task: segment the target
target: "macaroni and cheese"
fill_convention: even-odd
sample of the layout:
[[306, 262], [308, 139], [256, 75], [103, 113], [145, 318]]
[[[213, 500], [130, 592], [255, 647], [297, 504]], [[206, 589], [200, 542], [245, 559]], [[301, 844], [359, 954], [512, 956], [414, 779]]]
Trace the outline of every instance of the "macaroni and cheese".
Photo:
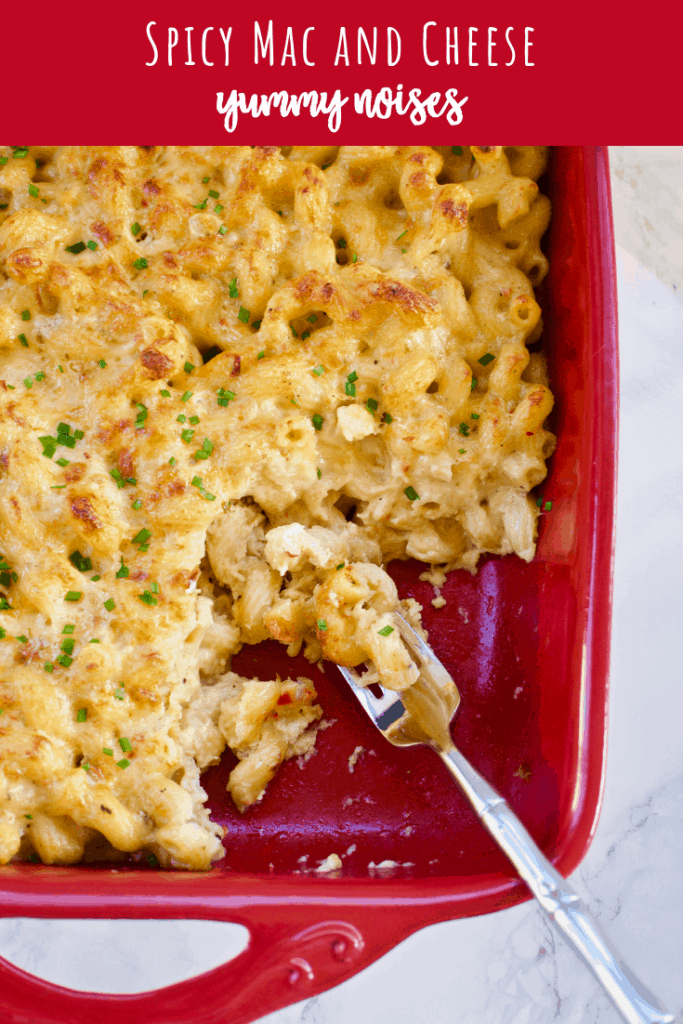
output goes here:
[[[539, 244], [551, 210], [536, 183], [546, 164], [543, 147], [41, 147], [0, 147], [0, 860], [36, 855], [47, 864], [73, 863], [104, 839], [112, 851], [147, 851], [163, 864], [204, 870], [222, 854], [222, 829], [211, 821], [199, 773], [229, 746], [239, 757], [228, 787], [240, 810], [256, 802], [283, 759], [311, 751], [323, 714], [310, 679], [245, 680], [230, 669], [239, 647], [275, 637], [292, 653], [352, 666], [368, 661], [386, 687], [404, 690], [418, 674], [391, 621], [399, 596], [383, 566], [391, 559], [413, 557], [425, 563], [435, 584], [454, 567], [473, 570], [484, 552], [533, 558], [538, 510], [528, 492], [543, 479], [555, 439], [543, 426], [553, 403], [542, 355], [528, 350], [542, 329], [533, 289], [548, 269]], [[417, 623], [419, 605], [403, 609]]]

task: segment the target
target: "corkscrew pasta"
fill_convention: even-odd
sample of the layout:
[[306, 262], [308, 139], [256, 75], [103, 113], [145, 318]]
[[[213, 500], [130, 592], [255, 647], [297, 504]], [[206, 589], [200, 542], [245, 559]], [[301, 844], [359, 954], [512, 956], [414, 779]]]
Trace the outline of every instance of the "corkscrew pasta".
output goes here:
[[[369, 661], [386, 687], [404, 690], [418, 673], [391, 622], [399, 595], [383, 567], [393, 558], [419, 558], [437, 583], [452, 568], [474, 570], [483, 552], [533, 558], [538, 510], [528, 492], [543, 479], [555, 439], [544, 425], [553, 403], [542, 355], [528, 347], [540, 337], [542, 319], [533, 291], [548, 269], [540, 244], [551, 210], [536, 183], [547, 161], [543, 147], [36, 147], [0, 147], [0, 862], [33, 855], [52, 865], [140, 851], [166, 865], [206, 870], [223, 852], [221, 827], [212, 822], [199, 774], [229, 747], [239, 756], [228, 787], [240, 810], [260, 800], [282, 760], [311, 751], [323, 712], [310, 679], [245, 680], [230, 669], [239, 647], [276, 637], [289, 651], [350, 666]], [[420, 608], [404, 608], [417, 623]]]

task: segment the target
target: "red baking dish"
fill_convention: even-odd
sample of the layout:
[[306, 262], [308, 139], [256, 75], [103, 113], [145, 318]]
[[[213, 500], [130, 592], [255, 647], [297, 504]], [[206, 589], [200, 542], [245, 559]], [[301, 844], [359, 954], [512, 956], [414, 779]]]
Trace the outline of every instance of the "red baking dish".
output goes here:
[[[0, 869], [0, 912], [5, 916], [147, 918], [203, 918], [239, 922], [251, 931], [248, 948], [234, 960], [202, 976], [152, 993], [124, 996], [73, 992], [44, 982], [0, 960], [0, 1005], [3, 1019], [18, 1024], [77, 1024], [92, 1017], [102, 1024], [240, 1024], [341, 983], [420, 928], [439, 921], [495, 911], [529, 898], [528, 892], [461, 797], [439, 759], [424, 749], [397, 750], [375, 733], [332, 666], [324, 676], [303, 661], [292, 663], [275, 642], [242, 651], [237, 668], [271, 678], [273, 672], [314, 676], [327, 718], [336, 722], [319, 736], [317, 754], [302, 769], [294, 760], [283, 767], [262, 803], [240, 817], [225, 794], [228, 760], [204, 776], [215, 817], [229, 827], [226, 858], [207, 874], [164, 872], [133, 864], [113, 872], [110, 866], [47, 867], [16, 863]], [[391, 567], [402, 594], [420, 599], [433, 645], [458, 682], [463, 702], [454, 725], [454, 740], [476, 767], [503, 793], [545, 853], [566, 876], [582, 861], [596, 826], [604, 777], [617, 427], [617, 344], [614, 260], [607, 153], [605, 147], [559, 147], [553, 151], [547, 185], [555, 209], [549, 239], [550, 277], [540, 290], [545, 316], [544, 342], [556, 401], [552, 424], [559, 440], [541, 496], [553, 506], [542, 515], [537, 556], [530, 565], [512, 557], [486, 560], [475, 578], [464, 572], [452, 574], [445, 588], [446, 608], [434, 611], [431, 586], [419, 581], [420, 566], [404, 562]], [[306, 871], [333, 852], [345, 854], [341, 878], [322, 877]], [[404, 865], [393, 878], [372, 877], [367, 864], [389, 859]], [[351, 774], [348, 759], [357, 746], [364, 748]]]

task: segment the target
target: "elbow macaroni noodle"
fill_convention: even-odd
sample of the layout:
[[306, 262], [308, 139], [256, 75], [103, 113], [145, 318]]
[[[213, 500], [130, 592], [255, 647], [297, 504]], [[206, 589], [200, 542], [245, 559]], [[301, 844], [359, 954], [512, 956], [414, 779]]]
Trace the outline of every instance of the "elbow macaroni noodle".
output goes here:
[[211, 822], [199, 778], [228, 745], [239, 757], [228, 787], [240, 810], [258, 800], [283, 759], [311, 751], [322, 712], [310, 679], [251, 681], [230, 671], [230, 658], [242, 645], [276, 637], [292, 653], [352, 666], [367, 660], [389, 688], [407, 688], [418, 673], [390, 620], [399, 598], [383, 564], [412, 556], [433, 567], [434, 580], [455, 567], [474, 571], [482, 552], [534, 557], [537, 510], [528, 492], [543, 479], [555, 439], [543, 426], [553, 403], [542, 356], [526, 347], [541, 336], [540, 310], [532, 290], [548, 269], [539, 245], [551, 208], [535, 184], [547, 161], [544, 147], [413, 147], [0, 147], [0, 862], [36, 855], [50, 865], [141, 850], [166, 865], [203, 869], [222, 854], [221, 827]]

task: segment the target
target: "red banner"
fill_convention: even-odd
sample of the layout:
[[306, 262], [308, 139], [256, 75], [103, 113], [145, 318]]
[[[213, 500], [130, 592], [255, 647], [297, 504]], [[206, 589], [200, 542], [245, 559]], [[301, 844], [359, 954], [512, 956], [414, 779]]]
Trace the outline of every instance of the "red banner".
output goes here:
[[3, 15], [3, 126], [15, 142], [108, 143], [245, 144], [253, 141], [388, 144], [404, 141], [444, 144], [496, 138], [526, 144], [626, 143], [665, 144], [682, 142], [681, 119], [672, 112], [671, 102], [680, 95], [681, 5], [657, 5], [634, 16], [625, 6], [576, 0], [571, 6], [546, 3], [465, 5], [375, 2], [364, 5], [285, 5], [267, 0], [250, 6], [120, 1], [112, 5], [77, 1], [64, 5], [7, 5]]

